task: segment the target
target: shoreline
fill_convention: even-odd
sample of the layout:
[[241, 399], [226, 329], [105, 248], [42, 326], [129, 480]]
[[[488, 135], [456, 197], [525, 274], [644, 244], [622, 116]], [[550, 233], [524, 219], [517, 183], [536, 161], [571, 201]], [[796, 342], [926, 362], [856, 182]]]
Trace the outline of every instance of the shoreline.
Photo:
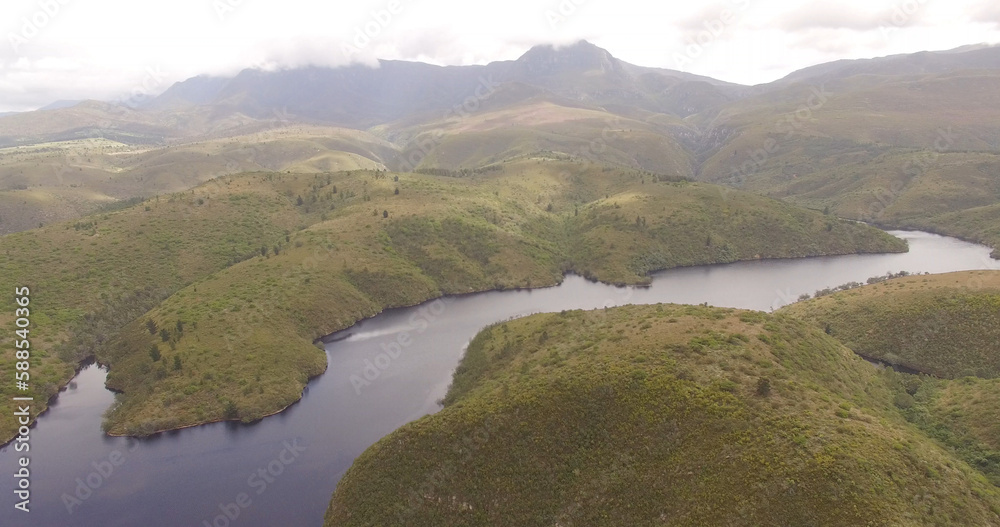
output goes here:
[[[606, 282], [571, 271], [562, 273], [557, 280], [529, 287], [514, 287], [506, 289], [492, 288], [459, 293], [443, 294], [421, 300], [412, 304], [385, 307], [370, 316], [358, 319], [349, 325], [312, 339], [313, 344], [321, 343], [325, 344], [339, 340], [331, 337], [348, 330], [365, 321], [390, 311], [400, 309], [407, 309], [438, 300], [461, 297], [492, 292], [517, 291], [525, 290], [529, 291], [544, 289], [562, 284], [566, 277], [571, 275], [578, 276], [592, 283], [599, 283], [618, 288], [631, 287], [646, 288], [650, 287], [655, 274], [678, 269], [706, 266], [720, 266], [748, 262], [763, 261], [800, 260], [815, 258], [846, 256], [901, 254], [909, 252], [908, 243], [905, 251], [872, 252], [865, 251], [849, 252], [837, 252], [796, 256], [765, 258], [760, 257], [740, 259], [729, 262], [719, 262], [699, 263], [654, 269], [645, 273], [646, 281], [633, 283], [622, 283]], [[308, 384], [328, 371], [328, 363], [321, 372], [308, 378], [297, 399], [289, 404], [250, 422], [243, 423], [240, 419], [216, 419], [158, 430], [145, 435], [134, 435], [104, 432], [105, 437], [130, 437], [138, 439], [148, 438], [157, 435], [211, 424], [231, 422], [249, 426], [281, 413], [300, 402]], [[34, 427], [40, 417], [50, 410], [49, 403], [57, 398], [76, 377], [83, 368], [98, 361], [92, 356], [77, 364], [73, 376], [60, 386], [59, 391], [46, 404], [46, 408], [33, 419], [29, 427]], [[0, 444], [0, 448], [7, 447], [16, 437], [16, 432], [13, 437]], [[899, 231], [903, 232], [921, 232], [946, 237], [950, 236], [924, 231]], [[110, 371], [112, 365], [99, 365]], [[105, 388], [114, 393], [123, 393], [108, 388], [105, 384]], [[876, 227], [884, 232], [888, 232], [882, 227]]]

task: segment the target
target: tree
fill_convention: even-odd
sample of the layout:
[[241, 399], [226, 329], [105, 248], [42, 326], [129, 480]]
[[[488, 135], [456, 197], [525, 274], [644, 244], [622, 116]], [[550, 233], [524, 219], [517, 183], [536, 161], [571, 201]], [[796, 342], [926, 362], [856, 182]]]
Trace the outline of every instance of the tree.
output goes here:
[[400, 192], [398, 187], [396, 187], [394, 191], [394, 194], [396, 195], [400, 194], [398, 193]]
[[763, 377], [758, 379], [756, 389], [756, 393], [761, 396], [768, 396], [771, 391], [770, 379]]
[[382, 214], [383, 218], [388, 218], [389, 213], [388, 212], [387, 210], [384, 210]]
[[178, 371], [182, 369], [182, 362], [180, 357], [178, 353], [177, 355], [174, 355], [173, 366], [174, 371]]
[[297, 206], [302, 206], [304, 202], [303, 198], [299, 195], [297, 198], [296, 202]]
[[183, 330], [184, 322], [180, 320], [179, 319], [176, 323], [176, 329], [178, 334], [179, 334], [183, 333]]
[[154, 344], [150, 348], [149, 352], [150, 356], [154, 362], [160, 361], [161, 355], [158, 345]]
[[156, 324], [154, 320], [150, 319], [146, 319], [146, 325], [147, 329], [151, 335], [155, 335], [158, 329]]
[[265, 256], [266, 257], [268, 253], [268, 248], [265, 246], [261, 246], [260, 250], [261, 256]]
[[164, 328], [160, 330], [159, 334], [163, 342], [166, 342], [170, 340], [170, 331], [165, 328]]
[[224, 418], [229, 419], [234, 419], [238, 417], [238, 410], [235, 404], [232, 400], [226, 400], [224, 407]]

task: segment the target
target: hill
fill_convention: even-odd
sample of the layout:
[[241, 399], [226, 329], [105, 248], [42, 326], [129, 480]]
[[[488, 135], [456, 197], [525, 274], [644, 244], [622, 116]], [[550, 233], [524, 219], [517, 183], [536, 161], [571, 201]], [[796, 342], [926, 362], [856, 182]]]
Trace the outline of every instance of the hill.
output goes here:
[[[163, 94], [140, 105], [85, 102], [72, 106], [0, 117], [0, 171], [0, 202], [12, 212], [0, 220], [0, 233], [78, 217], [113, 202], [187, 189], [218, 175], [257, 170], [324, 171], [381, 167], [403, 172], [415, 170], [475, 170], [526, 156], [556, 156], [729, 185], [847, 218], [894, 228], [922, 228], [1000, 247], [998, 162], [1000, 73], [997, 47], [976, 47], [816, 65], [764, 86], [746, 87], [676, 71], [632, 65], [583, 40], [567, 47], [534, 46], [517, 59], [475, 66], [443, 67], [404, 61], [382, 61], [377, 68], [362, 65], [270, 71], [246, 70], [232, 77], [197, 77], [175, 84]], [[287, 146], [273, 141], [269, 163], [246, 159], [259, 146], [257, 136], [286, 131]], [[319, 135], [348, 136], [347, 129], [356, 135], [333, 146]], [[80, 144], [108, 141], [110, 150]]]
[[0, 233], [11, 233], [78, 218], [100, 210], [126, 207], [141, 199], [186, 190], [219, 176], [251, 171], [291, 171], [306, 173], [385, 168], [385, 163], [398, 155], [396, 146], [363, 131], [277, 122], [249, 133], [239, 133], [219, 138], [197, 138], [173, 141], [168, 144], [137, 144], [96, 136], [0, 149]]
[[876, 369], [815, 327], [787, 316], [702, 307], [659, 305], [537, 315], [488, 327], [472, 340], [440, 412], [406, 425], [368, 449], [341, 480], [326, 516], [326, 525], [665, 525], [895, 525], [1000, 524], [999, 493], [982, 475], [907, 423], [894, 403], [894, 373]]
[[722, 110], [704, 137], [718, 139], [705, 149], [697, 178], [730, 185], [842, 216], [897, 228], [917, 228], [950, 234], [1000, 247], [994, 208], [1000, 201], [1000, 156], [996, 153], [1000, 134], [996, 105], [981, 106], [980, 102], [996, 100], [1000, 89], [1000, 70], [981, 70], [906, 76], [853, 76], [840, 81], [837, 87], [800, 83], [736, 102]]
[[976, 271], [927, 276], [917, 276], [895, 279], [791, 305], [783, 309], [789, 314], [812, 321], [860, 355], [943, 378], [974, 376], [990, 379], [1000, 377], [1000, 306], [1000, 272]]
[[[0, 287], [30, 286], [41, 313], [35, 317], [33, 384], [37, 400], [45, 400], [67, 382], [79, 361], [92, 357], [112, 366], [107, 385], [123, 393], [105, 425], [113, 434], [141, 434], [224, 419], [256, 420], [297, 401], [307, 380], [325, 369], [324, 355], [311, 345], [314, 339], [349, 326], [388, 307], [410, 305], [445, 294], [556, 284], [569, 270], [614, 283], [647, 283], [649, 271], [677, 266], [760, 258], [906, 250], [903, 242], [875, 229], [803, 210], [772, 200], [700, 183], [660, 180], [650, 173], [540, 158], [528, 158], [462, 177], [364, 170], [314, 174], [261, 172], [217, 178], [190, 191], [161, 196], [124, 209], [3, 237]], [[3, 417], [4, 436], [13, 432], [13, 422]]]
[[839, 339], [856, 352], [885, 362], [910, 372], [917, 370], [937, 376], [896, 374], [904, 392], [896, 395], [895, 402], [907, 419], [987, 476], [994, 485], [1000, 486], [1000, 447], [997, 410], [1000, 399], [1000, 379], [997, 317], [1000, 312], [1000, 272], [963, 272], [896, 279], [787, 306], [780, 313], [803, 318]]

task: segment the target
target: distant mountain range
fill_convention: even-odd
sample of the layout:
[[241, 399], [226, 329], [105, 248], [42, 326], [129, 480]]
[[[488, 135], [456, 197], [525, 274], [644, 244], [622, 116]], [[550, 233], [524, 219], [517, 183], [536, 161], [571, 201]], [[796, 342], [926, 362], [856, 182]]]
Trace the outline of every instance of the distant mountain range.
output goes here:
[[[173, 190], [226, 173], [249, 170], [332, 171], [360, 167], [385, 167], [392, 170], [472, 171], [525, 156], [546, 156], [617, 166], [735, 186], [846, 217], [896, 226], [933, 228], [1000, 246], [1000, 228], [982, 219], [1000, 215], [1000, 198], [1000, 47], [982, 45], [861, 60], [843, 60], [805, 68], [767, 85], [744, 86], [678, 71], [630, 65], [587, 41], [564, 47], [536, 46], [515, 60], [480, 65], [444, 67], [405, 61], [381, 61], [378, 66], [315, 67], [274, 71], [245, 70], [232, 77], [199, 76], [180, 82], [138, 107], [95, 101], [59, 101], [43, 110], [0, 117], [0, 147], [99, 138], [110, 142], [104, 149], [71, 158], [74, 169], [115, 187], [82, 202]], [[67, 170], [65, 156], [33, 157], [20, 154], [0, 163], [0, 202], [5, 189], [45, 187]], [[39, 208], [54, 202], [59, 210], [77, 210], [39, 196]], [[23, 196], [10, 196], [10, 202], [24, 204]], [[142, 149], [141, 154], [126, 155], [128, 149]]]
[[[440, 67], [416, 62], [380, 61], [377, 68], [361, 65], [333, 68], [312, 67], [275, 71], [245, 70], [232, 77], [198, 76], [175, 84], [160, 95], [145, 102], [139, 110], [155, 118], [124, 119], [125, 109], [108, 112], [91, 112], [91, 126], [72, 118], [40, 126], [24, 127], [0, 120], [0, 144], [20, 144], [84, 134], [91, 128], [123, 128], [151, 140], [217, 131], [227, 120], [239, 115], [252, 120], [290, 120], [365, 129], [382, 124], [440, 114], [465, 102], [486, 87], [523, 85], [508, 103], [535, 97], [558, 97], [562, 104], [584, 105], [626, 115], [653, 113], [683, 118], [712, 112], [743, 98], [775, 92], [800, 83], [835, 84], [853, 77], [917, 76], [967, 70], [1000, 70], [1000, 47], [970, 46], [942, 52], [925, 52], [872, 59], [837, 61], [802, 69], [772, 83], [749, 87], [673, 70], [637, 66], [615, 58], [610, 52], [583, 40], [574, 45], [558, 48], [549, 45], [533, 47], [517, 60], [495, 62], [485, 65]], [[145, 121], [146, 126], [165, 119], [164, 130], [133, 130], [132, 120]], [[71, 110], [82, 101], [57, 101], [41, 110]], [[28, 115], [27, 121], [47, 120], [30, 112], [3, 116]], [[198, 111], [198, 118], [190, 118], [191, 111]]]

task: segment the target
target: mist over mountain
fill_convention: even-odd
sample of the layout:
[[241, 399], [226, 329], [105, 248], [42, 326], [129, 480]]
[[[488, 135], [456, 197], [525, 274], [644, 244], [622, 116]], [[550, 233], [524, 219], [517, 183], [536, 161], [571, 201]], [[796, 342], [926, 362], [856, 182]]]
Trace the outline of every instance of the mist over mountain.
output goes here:
[[[566, 46], [538, 45], [514, 60], [469, 66], [439, 66], [415, 62], [382, 60], [377, 67], [358, 65], [334, 68], [315, 67], [270, 71], [248, 69], [230, 77], [199, 76], [177, 83], [158, 96], [144, 101], [59, 103], [46, 110], [0, 117], [0, 147], [86, 141], [87, 156], [49, 151], [48, 157], [16, 156], [0, 168], [0, 189], [51, 188], [53, 175], [75, 170], [131, 180], [83, 203], [182, 188], [180, 181], [197, 182], [242, 170], [331, 170], [374, 165], [395, 170], [470, 171], [528, 156], [554, 156], [730, 185], [854, 219], [919, 228], [963, 225], [962, 235], [992, 244], [1000, 235], [965, 217], [938, 217], [1000, 202], [1000, 194], [973, 192], [982, 199], [940, 197], [958, 189], [1000, 189], [995, 176], [1000, 130], [1000, 47], [982, 45], [861, 60], [843, 60], [806, 68], [770, 84], [744, 86], [678, 71], [632, 65], [587, 41]], [[136, 148], [184, 151], [191, 161], [183, 178], [167, 177], [162, 164], [152, 163], [153, 152], [126, 156], [123, 150]], [[54, 216], [82, 208], [51, 199]], [[224, 147], [201, 154], [203, 145], [228, 140]], [[102, 151], [91, 148], [96, 140], [111, 141]]]

